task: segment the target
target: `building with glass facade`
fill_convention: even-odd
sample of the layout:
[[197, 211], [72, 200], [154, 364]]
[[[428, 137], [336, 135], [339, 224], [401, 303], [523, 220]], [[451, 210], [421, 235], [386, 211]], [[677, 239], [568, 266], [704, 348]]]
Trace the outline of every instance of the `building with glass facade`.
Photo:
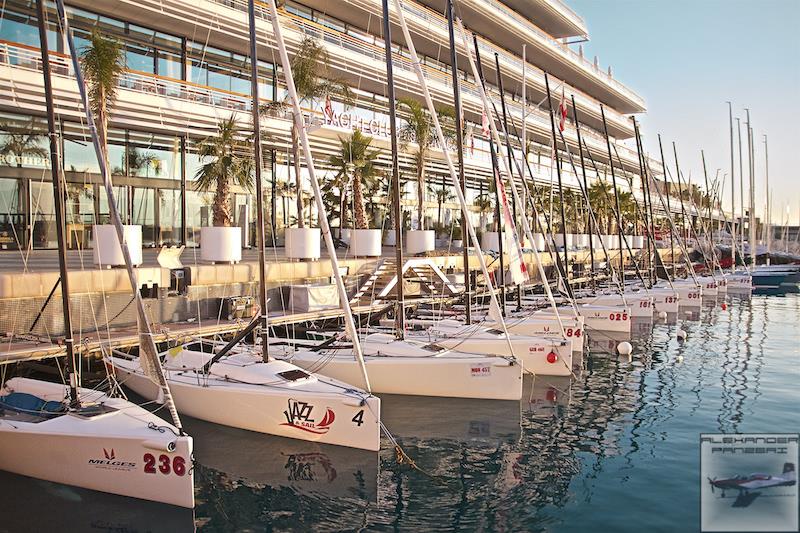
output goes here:
[[[249, 128], [251, 108], [247, 0], [77, 0], [67, 5], [78, 48], [85, 46], [89, 32], [97, 30], [122, 42], [125, 53], [125, 69], [110, 119], [109, 154], [117, 195], [126, 223], [142, 225], [144, 245], [197, 244], [200, 227], [211, 224], [211, 194], [197, 191], [193, 180], [202, 163], [195, 143], [215, 132], [219, 122], [232, 116]], [[538, 182], [549, 185], [554, 175], [544, 79], [545, 69], [550, 76], [554, 105], [574, 95], [587, 148], [602, 174], [606, 172], [608, 160], [599, 107], [603, 105], [621, 183], [640, 193], [638, 154], [621, 141], [633, 137], [632, 114], [645, 112], [645, 101], [567, 41], [587, 36], [585, 22], [559, 0], [461, 0], [458, 11], [467, 27], [476, 33], [489, 92], [499, 102], [497, 84], [502, 76], [509, 119], [518, 132], [525, 119], [529, 147], [527, 156]], [[35, 1], [5, 0], [0, 25], [0, 248], [55, 248], [54, 209], [47, 148], [45, 109]], [[325, 45], [333, 73], [353, 88], [356, 103], [348, 107], [333, 99], [331, 115], [324, 113], [325, 101], [305, 101], [315, 161], [326, 181], [335, 174], [327, 159], [339, 149], [339, 139], [357, 129], [373, 138], [381, 168], [388, 169], [390, 160], [384, 54], [380, 0], [308, 0], [284, 2], [279, 11], [291, 55], [306, 37]], [[53, 3], [47, 6], [55, 103], [67, 182], [67, 217], [70, 248], [90, 247], [92, 224], [108, 222], [108, 205], [101, 187], [98, 169]], [[442, 0], [406, 0], [403, 9], [437, 105], [453, 104], [448, 33]], [[290, 148], [290, 117], [279, 111], [266, 118], [265, 192], [269, 237], [280, 244], [284, 228], [296, 219]], [[474, 205], [474, 222], [485, 226], [494, 216], [479, 205], [490, 189], [491, 167], [488, 141], [481, 132], [482, 106], [465, 57], [459, 54], [462, 106], [466, 122], [465, 171], [468, 183], [467, 202]], [[286, 98], [267, 6], [256, 1], [259, 60], [259, 96], [265, 104]], [[429, 223], [454, 221], [457, 204], [436, 191], [451, 185], [439, 148], [434, 147], [426, 164], [425, 216]], [[393, 18], [395, 80], [398, 97], [420, 97], [403, 37]], [[254, 231], [252, 194], [235, 186], [231, 200], [235, 223]], [[384, 179], [367, 192], [373, 227], [386, 225], [388, 182]], [[401, 200], [409, 214], [416, 203], [412, 149], [404, 145], [400, 158], [405, 194]], [[578, 185], [567, 152], [559, 148], [567, 188]], [[571, 155], [577, 156], [577, 140], [570, 113], [564, 133]], [[526, 45], [526, 102], [522, 102], [522, 44]], [[304, 193], [313, 219], [311, 195]]]

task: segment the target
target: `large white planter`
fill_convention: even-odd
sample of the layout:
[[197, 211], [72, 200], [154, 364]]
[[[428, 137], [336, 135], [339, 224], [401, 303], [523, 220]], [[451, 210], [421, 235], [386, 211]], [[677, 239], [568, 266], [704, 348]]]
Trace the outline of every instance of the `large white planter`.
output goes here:
[[357, 257], [377, 257], [381, 256], [381, 243], [382, 231], [379, 229], [353, 229], [350, 234], [349, 251], [350, 254]]
[[481, 247], [483, 251], [488, 251], [499, 252], [500, 245], [499, 244], [499, 233], [497, 232], [487, 231], [482, 235], [481, 240]]
[[611, 235], [603, 235], [601, 236], [603, 244], [607, 251], [608, 250], [615, 249], [615, 244], [614, 246], [615, 238], [617, 236]]
[[[93, 260], [95, 265], [106, 267], [121, 266], [125, 265], [122, 249], [119, 242], [115, 227], [111, 225], [93, 225]], [[143, 260], [142, 255], [142, 229], [140, 225], [124, 225], [124, 236], [130, 255], [133, 266], [141, 265]]]
[[321, 230], [318, 228], [285, 228], [285, 252], [288, 259], [310, 259], [314, 260], [320, 258], [321, 236]]
[[602, 246], [605, 241], [604, 236], [600, 235], [593, 234], [592, 236], [591, 234], [591, 240], [593, 249], [602, 249], [603, 246]]
[[546, 247], [545, 239], [543, 234], [541, 233], [536, 233], [535, 232], [534, 237], [535, 244], [537, 251], [541, 251], [539, 252], [545, 251]]
[[576, 247], [580, 249], [588, 249], [590, 241], [590, 234], [579, 234], [574, 237], [576, 237]]
[[[563, 248], [565, 245], [564, 234], [560, 233], [555, 234], [555, 239], [557, 247]], [[566, 234], [566, 248], [571, 250], [574, 246], [574, 234]]]
[[640, 249], [644, 248], [645, 240], [644, 241], [644, 236], [639, 236], [637, 235], [632, 237], [632, 249]]
[[353, 231], [349, 228], [341, 228], [340, 233], [341, 237], [340, 238], [343, 242], [348, 243], [350, 242], [351, 236], [351, 231]]
[[200, 238], [200, 256], [201, 260], [207, 262], [238, 263], [241, 259], [241, 227], [202, 227]]
[[435, 232], [432, 230], [410, 230], [405, 233], [407, 254], [416, 254], [434, 250], [435, 248]]

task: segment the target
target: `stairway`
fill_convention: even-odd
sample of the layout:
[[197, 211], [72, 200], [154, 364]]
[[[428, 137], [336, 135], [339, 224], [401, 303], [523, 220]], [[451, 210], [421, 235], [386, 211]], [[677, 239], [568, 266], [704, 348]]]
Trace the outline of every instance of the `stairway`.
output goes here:
[[[435, 262], [427, 258], [408, 259], [403, 265], [402, 274], [404, 282], [419, 283], [421, 290], [419, 295], [407, 295], [407, 299], [442, 296], [443, 297], [454, 296], [463, 292], [463, 288], [453, 285], [448, 279]], [[382, 303], [395, 293], [395, 287], [397, 283], [396, 266], [396, 260], [389, 258], [385, 258], [380, 261], [373, 272], [362, 285], [350, 301], [351, 305], [367, 305], [375, 303]]]

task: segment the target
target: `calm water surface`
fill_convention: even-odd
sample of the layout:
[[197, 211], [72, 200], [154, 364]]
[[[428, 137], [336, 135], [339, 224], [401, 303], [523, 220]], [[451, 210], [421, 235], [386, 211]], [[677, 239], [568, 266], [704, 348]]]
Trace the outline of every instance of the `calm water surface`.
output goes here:
[[[384, 421], [419, 469], [398, 462], [392, 445], [385, 438], [380, 455], [274, 438], [189, 420], [185, 423], [195, 439], [197, 507], [193, 513], [0, 473], [0, 531], [188, 531], [197, 526], [204, 531], [494, 530], [499, 531], [691, 531], [699, 530], [699, 432], [783, 432], [800, 430], [800, 295], [781, 297], [728, 298], [728, 310], [721, 310], [721, 300], [705, 302], [701, 312], [641, 327], [633, 339], [633, 360], [600, 351], [616, 343], [596, 334], [577, 380], [538, 378], [527, 384], [523, 402], [490, 402], [391, 397], [384, 399]], [[681, 343], [675, 338], [678, 326], [688, 331], [688, 341]]]

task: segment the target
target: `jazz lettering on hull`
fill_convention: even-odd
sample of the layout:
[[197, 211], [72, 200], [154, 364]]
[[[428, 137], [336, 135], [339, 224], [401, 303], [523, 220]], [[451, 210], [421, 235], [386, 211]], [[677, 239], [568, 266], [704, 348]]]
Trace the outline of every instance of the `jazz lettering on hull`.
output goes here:
[[314, 410], [314, 406], [306, 402], [288, 399], [288, 408], [283, 413], [287, 421], [280, 425], [287, 426], [318, 435], [326, 434], [330, 429], [335, 419], [335, 414], [333, 410], [328, 407], [325, 408], [325, 413], [319, 423], [312, 417]]

